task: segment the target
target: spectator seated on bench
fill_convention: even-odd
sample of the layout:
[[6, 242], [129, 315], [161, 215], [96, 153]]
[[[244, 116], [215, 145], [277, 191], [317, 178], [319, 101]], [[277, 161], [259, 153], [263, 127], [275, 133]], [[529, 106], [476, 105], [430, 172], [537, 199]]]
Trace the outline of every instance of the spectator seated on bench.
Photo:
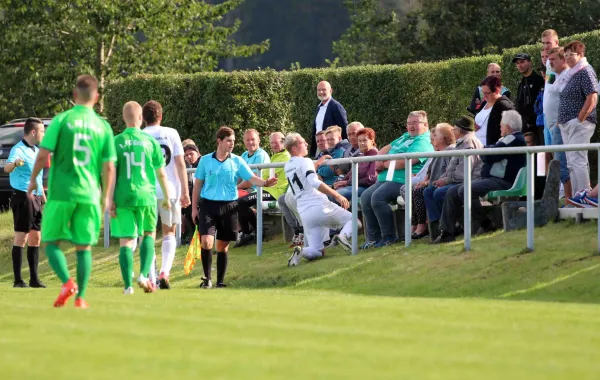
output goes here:
[[[386, 246], [398, 242], [399, 238], [393, 226], [393, 213], [388, 204], [396, 200], [400, 193], [400, 188], [405, 182], [405, 160], [401, 160], [378, 161], [375, 168], [379, 171], [377, 183], [365, 190], [361, 197], [361, 208], [366, 222], [367, 240], [362, 249]], [[379, 155], [394, 154], [412, 152], [429, 152], [433, 150], [430, 140], [430, 134], [428, 129], [427, 114], [423, 111], [414, 111], [409, 114], [407, 121], [407, 132], [380, 150]], [[417, 173], [425, 163], [426, 159], [412, 159], [412, 173]]]
[[[506, 155], [482, 155], [482, 160], [484, 164], [482, 171], [482, 179], [471, 181], [471, 215], [474, 226], [479, 226], [482, 233], [490, 231], [496, 228], [486, 216], [479, 198], [494, 190], [506, 190], [512, 187], [520, 169], [525, 166], [525, 154], [508, 154]], [[464, 185], [454, 187], [449, 190], [444, 201], [440, 226], [441, 231], [438, 237], [431, 243], [436, 244], [455, 241], [455, 225], [463, 214], [464, 200]], [[501, 139], [494, 145], [488, 148], [523, 147], [527, 145], [521, 132], [522, 120], [518, 112], [510, 110], [503, 112], [501, 122]]]

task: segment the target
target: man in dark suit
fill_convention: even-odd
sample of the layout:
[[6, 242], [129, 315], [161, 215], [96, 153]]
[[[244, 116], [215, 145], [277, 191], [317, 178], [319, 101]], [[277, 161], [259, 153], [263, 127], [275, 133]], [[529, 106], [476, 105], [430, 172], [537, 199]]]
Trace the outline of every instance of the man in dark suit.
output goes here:
[[348, 139], [346, 128], [348, 123], [345, 109], [339, 102], [332, 98], [332, 89], [330, 83], [326, 81], [321, 81], [317, 87], [317, 96], [321, 102], [319, 104], [313, 125], [311, 137], [310, 156], [315, 157], [317, 149], [316, 138], [316, 133], [326, 129], [331, 126], [336, 125], [342, 128], [342, 139]]

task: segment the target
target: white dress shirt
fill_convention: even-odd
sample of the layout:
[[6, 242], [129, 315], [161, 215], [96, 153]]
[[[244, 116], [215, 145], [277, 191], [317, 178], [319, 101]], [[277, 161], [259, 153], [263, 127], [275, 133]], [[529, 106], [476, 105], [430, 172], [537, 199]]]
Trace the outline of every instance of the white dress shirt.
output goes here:
[[326, 111], [329, 103], [331, 99], [331, 97], [323, 104], [322, 102], [319, 106], [319, 110], [315, 120], [316, 124], [316, 128], [315, 133], [319, 132], [319, 131], [323, 130], [323, 123]]

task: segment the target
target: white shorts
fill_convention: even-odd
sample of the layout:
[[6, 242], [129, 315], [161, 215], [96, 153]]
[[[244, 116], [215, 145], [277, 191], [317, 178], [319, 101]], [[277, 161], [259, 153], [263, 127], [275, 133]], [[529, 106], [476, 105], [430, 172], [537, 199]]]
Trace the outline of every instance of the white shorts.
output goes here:
[[330, 229], [339, 229], [352, 220], [352, 213], [331, 202], [327, 201], [322, 207], [317, 205], [309, 207], [305, 212], [300, 213], [301, 220], [304, 228], [304, 235], [309, 247], [319, 250], [324, 248], [323, 242], [329, 240], [329, 233]]
[[158, 198], [157, 203], [158, 216], [159, 214], [161, 221], [163, 225], [170, 227], [176, 224], [181, 224], [181, 207], [179, 199], [170, 199], [169, 201], [171, 205], [171, 209], [169, 210], [163, 208], [161, 204], [162, 204], [162, 200]]

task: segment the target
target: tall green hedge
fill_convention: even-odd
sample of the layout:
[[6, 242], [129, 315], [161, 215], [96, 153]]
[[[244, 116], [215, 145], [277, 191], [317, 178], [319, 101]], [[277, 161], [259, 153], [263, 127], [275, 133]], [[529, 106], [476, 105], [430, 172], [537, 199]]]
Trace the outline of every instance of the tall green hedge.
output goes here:
[[[163, 125], [176, 128], [183, 138], [193, 137], [203, 153], [215, 150], [214, 132], [225, 123], [240, 132], [251, 127], [265, 133], [278, 130], [285, 132], [297, 131], [308, 138], [317, 107], [316, 86], [321, 79], [332, 83], [335, 98], [343, 104], [348, 113], [349, 121], [360, 121], [365, 125], [376, 129], [379, 145], [385, 144], [402, 134], [408, 112], [421, 109], [428, 112], [431, 124], [453, 120], [465, 113], [474, 89], [485, 75], [488, 62], [501, 62], [503, 70], [503, 82], [515, 95], [520, 75], [511, 61], [516, 52], [528, 52], [534, 59], [534, 65], [539, 66], [541, 45], [529, 45], [507, 50], [503, 55], [492, 55], [454, 59], [440, 62], [399, 65], [366, 66], [332, 69], [309, 69], [279, 72], [271, 70], [243, 71], [228, 73], [202, 73], [190, 75], [140, 75], [114, 81], [109, 84], [105, 99], [106, 115], [116, 130], [122, 129], [121, 108], [126, 101], [135, 100], [142, 104], [151, 98], [162, 102], [164, 109]], [[562, 44], [577, 39], [586, 43], [588, 60], [596, 69], [600, 68], [600, 30], [561, 39]], [[263, 147], [268, 145], [267, 138], [262, 138]], [[236, 135], [241, 144], [242, 133]]]

